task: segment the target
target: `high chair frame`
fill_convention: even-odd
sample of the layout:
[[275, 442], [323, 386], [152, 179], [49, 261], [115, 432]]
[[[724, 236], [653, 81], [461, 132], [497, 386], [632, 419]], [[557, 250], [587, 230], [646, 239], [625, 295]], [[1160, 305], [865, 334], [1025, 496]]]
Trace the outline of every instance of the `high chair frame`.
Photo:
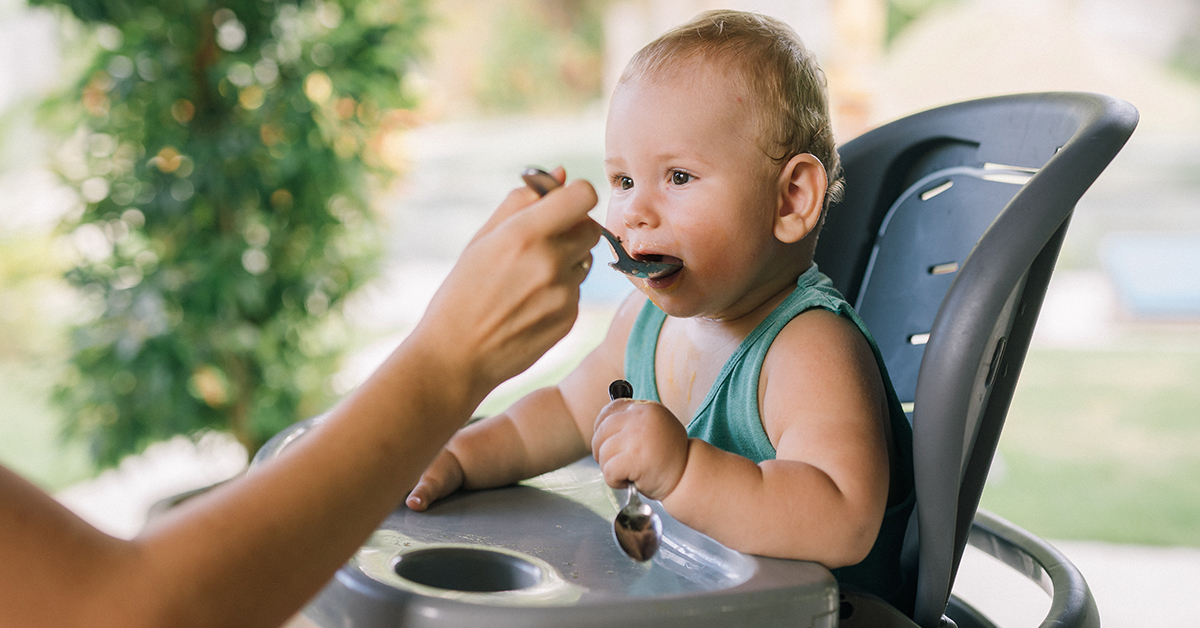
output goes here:
[[[913, 425], [917, 515], [910, 525], [908, 566], [916, 585], [912, 617], [923, 628], [933, 628], [951, 621], [945, 614], [962, 553], [970, 537], [980, 497], [1051, 273], [1077, 201], [1123, 146], [1137, 124], [1137, 111], [1130, 103], [1103, 95], [1082, 93], [1035, 93], [987, 98], [936, 108], [897, 120], [854, 139], [840, 149], [846, 180], [846, 198], [829, 210], [816, 253], [817, 264], [854, 303], [880, 347], [892, 379]], [[976, 533], [1002, 539], [1014, 529], [989, 517]], [[1024, 533], [1019, 543], [1044, 557], [1051, 555]], [[1073, 610], [1073, 621], [1094, 613], [1094, 604]]]

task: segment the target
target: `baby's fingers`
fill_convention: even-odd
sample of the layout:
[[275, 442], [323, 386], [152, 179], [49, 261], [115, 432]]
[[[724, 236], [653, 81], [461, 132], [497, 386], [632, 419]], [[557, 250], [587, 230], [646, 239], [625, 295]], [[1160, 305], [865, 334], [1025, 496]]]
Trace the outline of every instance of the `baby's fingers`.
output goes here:
[[417, 484], [406, 498], [405, 503], [409, 508], [415, 511], [424, 511], [434, 502], [454, 492], [462, 485], [463, 477], [461, 466], [455, 457], [444, 449], [420, 478]]
[[412, 510], [420, 512], [425, 510], [435, 501], [446, 495], [449, 491], [444, 491], [444, 484], [426, 474], [422, 476], [418, 483], [409, 494], [405, 501], [406, 506]]
[[593, 427], [591, 446], [594, 458], [599, 462], [603, 463], [601, 453], [605, 446], [612, 438], [620, 433], [622, 426], [621, 410], [628, 402], [624, 400], [618, 400], [605, 406], [598, 415]]
[[625, 488], [632, 479], [633, 469], [631, 465], [634, 460], [626, 448], [622, 446], [618, 439], [609, 439], [597, 450], [595, 455], [600, 467], [605, 484], [613, 488]]

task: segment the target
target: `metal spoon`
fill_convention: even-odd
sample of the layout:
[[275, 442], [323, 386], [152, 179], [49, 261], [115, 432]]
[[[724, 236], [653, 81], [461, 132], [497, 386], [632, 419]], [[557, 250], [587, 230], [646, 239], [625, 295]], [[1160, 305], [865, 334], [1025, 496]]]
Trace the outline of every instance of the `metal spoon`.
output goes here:
[[[625, 250], [621, 243], [620, 239], [601, 225], [602, 233], [612, 246], [617, 259], [608, 265], [622, 273], [635, 277], [654, 279], [669, 275], [681, 268], [681, 264], [658, 262], [647, 262], [634, 259]], [[528, 186], [535, 190], [540, 195], [544, 195], [561, 184], [548, 173], [538, 168], [530, 167], [522, 171], [521, 176]]]
[[[627, 489], [628, 497], [627, 504], [618, 512], [613, 525], [613, 535], [619, 547], [632, 559], [642, 562], [650, 560], [656, 553], [660, 545], [662, 534], [662, 521], [649, 505], [643, 503], [633, 482], [629, 482]], [[610, 399], [632, 398], [633, 392], [631, 384], [624, 380], [616, 380], [609, 385]]]

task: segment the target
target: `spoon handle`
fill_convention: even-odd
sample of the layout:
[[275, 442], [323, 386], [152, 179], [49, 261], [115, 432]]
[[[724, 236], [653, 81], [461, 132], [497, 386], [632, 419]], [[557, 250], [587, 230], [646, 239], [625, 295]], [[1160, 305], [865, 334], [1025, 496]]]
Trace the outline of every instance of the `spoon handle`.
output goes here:
[[[617, 379], [612, 382], [609, 387], [609, 395], [611, 400], [633, 397], [633, 391], [632, 386], [628, 381], [621, 379]], [[634, 483], [630, 481], [627, 487], [627, 504], [636, 507], [640, 506], [641, 502]]]
[[[662, 539], [662, 523], [660, 518], [651, 507], [643, 503], [633, 481], [627, 483], [627, 503], [616, 515], [613, 526], [613, 535], [618, 547], [634, 560], [640, 562], [649, 561], [656, 554]], [[619, 379], [612, 382], [609, 387], [610, 399], [633, 398], [633, 387], [627, 380]]]
[[609, 387], [610, 400], [614, 400], [622, 398], [633, 398], [633, 389], [631, 384], [627, 380], [619, 379], [613, 381]]
[[561, 185], [552, 175], [538, 168], [528, 167], [521, 172], [521, 176], [524, 182], [540, 196], [544, 196], [545, 194]]

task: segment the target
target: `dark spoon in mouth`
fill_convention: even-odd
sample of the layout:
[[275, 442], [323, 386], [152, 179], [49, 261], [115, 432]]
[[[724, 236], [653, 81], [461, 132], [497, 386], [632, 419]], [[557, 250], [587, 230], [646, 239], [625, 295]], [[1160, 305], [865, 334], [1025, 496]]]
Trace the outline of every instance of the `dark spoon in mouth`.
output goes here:
[[[602, 233], [611, 245], [617, 258], [615, 262], [610, 262], [609, 266], [629, 276], [646, 279], [658, 279], [669, 275], [682, 268], [682, 264], [674, 263], [638, 260], [629, 255], [622, 245], [620, 239], [601, 225]], [[550, 174], [538, 168], [530, 167], [522, 171], [521, 175], [526, 184], [541, 196], [560, 185]]]

